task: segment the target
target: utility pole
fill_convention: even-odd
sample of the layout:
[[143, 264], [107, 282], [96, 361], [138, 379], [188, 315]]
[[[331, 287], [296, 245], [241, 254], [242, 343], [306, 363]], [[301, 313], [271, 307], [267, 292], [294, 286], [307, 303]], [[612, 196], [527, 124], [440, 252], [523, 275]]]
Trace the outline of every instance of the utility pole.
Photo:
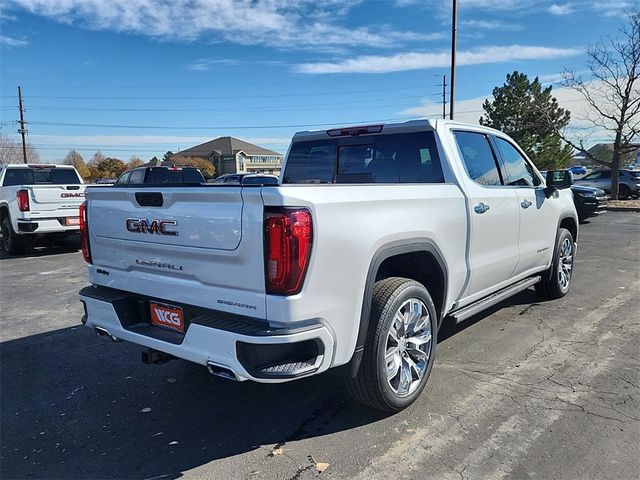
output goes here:
[[443, 75], [443, 81], [442, 88], [443, 86], [442, 95], [442, 118], [446, 120], [446, 90], [447, 84], [446, 75]]
[[20, 118], [19, 122], [21, 127], [18, 129], [18, 133], [20, 133], [22, 138], [22, 142], [23, 160], [25, 164], [29, 162], [27, 161], [26, 144], [26, 139], [25, 139], [27, 131], [25, 128], [24, 114], [24, 110], [22, 96], [21, 88], [22, 87], [18, 86], [19, 106], [19, 110]]
[[451, 61], [451, 73], [450, 96], [450, 119], [453, 120], [455, 113], [455, 93], [456, 71], [456, 54], [457, 32], [457, 0], [453, 0], [452, 24]]

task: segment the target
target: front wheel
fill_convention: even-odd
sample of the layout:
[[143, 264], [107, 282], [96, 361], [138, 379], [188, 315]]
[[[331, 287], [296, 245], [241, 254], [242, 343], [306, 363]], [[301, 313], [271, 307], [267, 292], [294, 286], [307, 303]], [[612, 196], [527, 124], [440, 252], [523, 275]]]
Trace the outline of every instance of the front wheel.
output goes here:
[[424, 286], [413, 280], [397, 277], [391, 277], [377, 282], [374, 286], [369, 327], [361, 365], [355, 378], [347, 380], [347, 389], [356, 400], [373, 408], [389, 412], [397, 412], [407, 407], [416, 400], [426, 385], [435, 357], [437, 319], [436, 309], [429, 293]]
[[575, 252], [575, 245], [573, 237], [570, 231], [560, 227], [558, 234], [552, 263], [550, 269], [545, 272], [541, 281], [536, 286], [536, 290], [544, 297], [548, 299], [557, 299], [566, 295], [569, 291], [573, 275], [573, 271]]

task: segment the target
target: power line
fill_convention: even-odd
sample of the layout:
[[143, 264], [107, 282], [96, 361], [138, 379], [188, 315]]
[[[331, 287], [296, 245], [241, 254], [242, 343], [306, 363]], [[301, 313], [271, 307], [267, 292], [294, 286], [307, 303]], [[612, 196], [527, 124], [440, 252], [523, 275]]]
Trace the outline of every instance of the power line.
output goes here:
[[[294, 93], [288, 94], [252, 95], [230, 96], [232, 95], [213, 96], [179, 96], [175, 97], [159, 96], [154, 97], [128, 96], [60, 96], [38, 95], [29, 96], [32, 98], [61, 99], [86, 100], [84, 99], [100, 100], [181, 100], [230, 99], [269, 98], [303, 97], [312, 96], [333, 96], [345, 94], [351, 94], [405, 90], [424, 90], [424, 85], [419, 86], [398, 87], [379, 89], [339, 90], [339, 89], [328, 92]], [[11, 96], [7, 95], [5, 96], [0, 96], [0, 98], [14, 98]]]
[[360, 121], [342, 121], [326, 123], [293, 124], [289, 125], [257, 125], [252, 126], [240, 125], [231, 126], [227, 125], [209, 126], [178, 126], [156, 125], [131, 125], [109, 124], [92, 124], [72, 123], [31, 121], [30, 124], [37, 125], [57, 126], [78, 127], [115, 128], [142, 129], [156, 129], [179, 130], [207, 130], [254, 129], [269, 129], [292, 128], [317, 127], [350, 124], [368, 124], [381, 122], [398, 121], [407, 121], [411, 119], [416, 119], [415, 117], [397, 118]]
[[[393, 106], [402, 101], [415, 100], [422, 98], [422, 95], [415, 96], [376, 98], [353, 102], [335, 102], [304, 104], [294, 104], [281, 109], [282, 105], [264, 105], [240, 107], [218, 108], [214, 107], [206, 108], [150, 108], [86, 107], [74, 107], [47, 105], [32, 105], [29, 109], [40, 111], [98, 111], [121, 112], [218, 112], [228, 111], [230, 112], [237, 111], [259, 111], [263, 110], [274, 111], [283, 111], [325, 107], [331, 107], [331, 109], [345, 109], [355, 107], [375, 108], [381, 106]], [[382, 100], [396, 100], [396, 102], [387, 104], [373, 103]], [[8, 105], [2, 105], [0, 110], [8, 110], [14, 108]]]

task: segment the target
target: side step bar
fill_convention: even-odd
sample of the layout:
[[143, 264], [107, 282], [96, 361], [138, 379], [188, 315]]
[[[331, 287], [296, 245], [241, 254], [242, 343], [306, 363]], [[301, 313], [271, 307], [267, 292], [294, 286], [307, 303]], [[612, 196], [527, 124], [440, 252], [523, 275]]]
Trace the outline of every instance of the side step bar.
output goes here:
[[499, 291], [481, 299], [471, 304], [449, 314], [448, 316], [454, 318], [455, 323], [459, 323], [484, 310], [540, 282], [542, 276], [537, 276], [528, 278], [507, 287]]

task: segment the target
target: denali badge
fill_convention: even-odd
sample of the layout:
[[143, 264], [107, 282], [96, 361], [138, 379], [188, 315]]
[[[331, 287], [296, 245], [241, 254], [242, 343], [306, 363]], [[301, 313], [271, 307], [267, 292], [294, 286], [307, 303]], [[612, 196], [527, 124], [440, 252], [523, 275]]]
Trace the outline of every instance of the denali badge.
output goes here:
[[183, 265], [176, 265], [168, 263], [155, 261], [146, 260], [140, 259], [136, 259], [136, 264], [146, 266], [150, 266], [160, 268], [165, 268], [165, 269], [181, 271], [183, 270]]
[[169, 230], [168, 227], [177, 226], [177, 221], [173, 220], [154, 220], [150, 221], [145, 219], [128, 218], [126, 221], [126, 227], [128, 231], [138, 233], [145, 233], [161, 235], [178, 236], [178, 230]]

